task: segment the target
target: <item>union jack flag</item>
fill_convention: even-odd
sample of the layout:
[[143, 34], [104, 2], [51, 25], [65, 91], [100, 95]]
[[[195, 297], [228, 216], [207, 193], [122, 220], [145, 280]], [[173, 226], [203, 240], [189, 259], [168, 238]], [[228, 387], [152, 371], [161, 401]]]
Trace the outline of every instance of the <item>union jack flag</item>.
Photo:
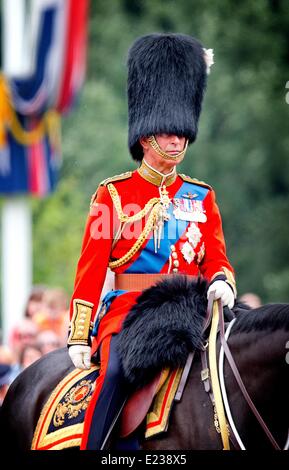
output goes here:
[[[60, 115], [71, 111], [85, 78], [87, 35], [87, 24], [89, 0], [31, 0], [29, 5], [23, 0], [16, 0], [23, 3], [23, 29], [22, 46], [25, 63], [20, 74], [10, 74], [4, 65], [0, 80], [0, 194], [7, 195], [28, 193], [41, 197], [45, 196], [55, 189], [61, 160], [60, 129]], [[9, 39], [15, 27], [11, 8], [5, 11], [8, 2], [3, 2], [3, 14], [2, 19], [5, 23], [6, 38], [4, 34], [2, 57], [13, 54], [13, 45]], [[19, 48], [19, 44], [14, 45]]]

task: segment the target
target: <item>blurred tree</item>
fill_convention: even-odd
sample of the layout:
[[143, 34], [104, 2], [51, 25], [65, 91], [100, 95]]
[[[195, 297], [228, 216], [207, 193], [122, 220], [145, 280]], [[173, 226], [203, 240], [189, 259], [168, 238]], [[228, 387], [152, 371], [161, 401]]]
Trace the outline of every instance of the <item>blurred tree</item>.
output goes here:
[[186, 173], [209, 182], [216, 190], [223, 218], [229, 256], [236, 270], [239, 292], [254, 291], [265, 301], [289, 301], [289, 254], [288, 245], [289, 223], [289, 139], [288, 135], [289, 107], [285, 100], [289, 58], [289, 9], [286, 0], [265, 0], [236, 2], [229, 0], [214, 2], [207, 0], [115, 0], [111, 2], [100, 0], [91, 3], [89, 46], [88, 77], [82, 96], [74, 113], [65, 120], [63, 131], [63, 144], [64, 158], [61, 181], [58, 192], [48, 199], [34, 203], [35, 271], [35, 282], [59, 283], [71, 291], [76, 262], [79, 254], [84, 222], [90, 198], [99, 182], [106, 177], [136, 167], [127, 152], [126, 58], [128, 48], [137, 36], [156, 31], [182, 32], [198, 37], [207, 48], [214, 48], [215, 62], [208, 80], [208, 88], [200, 120], [198, 141], [191, 146], [181, 169]]

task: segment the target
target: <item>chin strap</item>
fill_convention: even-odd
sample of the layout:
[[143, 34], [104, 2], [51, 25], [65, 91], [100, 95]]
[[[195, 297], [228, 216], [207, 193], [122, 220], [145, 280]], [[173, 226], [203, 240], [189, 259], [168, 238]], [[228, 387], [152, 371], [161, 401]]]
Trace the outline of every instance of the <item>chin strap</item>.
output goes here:
[[156, 152], [159, 155], [163, 158], [167, 160], [171, 160], [175, 161], [175, 160], [179, 159], [183, 160], [184, 157], [188, 146], [188, 138], [186, 141], [184, 149], [182, 151], [175, 155], [171, 155], [162, 150], [157, 142], [155, 138], [155, 136], [150, 136], [148, 140], [151, 146]]

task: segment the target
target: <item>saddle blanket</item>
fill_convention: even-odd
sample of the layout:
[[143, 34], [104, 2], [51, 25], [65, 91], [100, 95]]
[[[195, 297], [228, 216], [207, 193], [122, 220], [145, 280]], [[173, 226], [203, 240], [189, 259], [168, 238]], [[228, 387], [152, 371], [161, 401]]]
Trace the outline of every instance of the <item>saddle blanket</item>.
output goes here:
[[[99, 370], [99, 366], [92, 366], [90, 370], [82, 370], [76, 369], [71, 372], [59, 383], [46, 402], [41, 413], [35, 430], [31, 448], [33, 450], [61, 450], [73, 447], [79, 447], [81, 442], [85, 417], [85, 413], [92, 396]], [[155, 435], [166, 431], [168, 427], [169, 416], [172, 408], [174, 397], [180, 381], [182, 373], [182, 369], [177, 369], [170, 372], [155, 397], [146, 419], [146, 427], [145, 438], [150, 438]]]
[[95, 387], [95, 381], [98, 375], [99, 366], [93, 366], [88, 370], [83, 370], [75, 369], [66, 376], [57, 386], [52, 392], [42, 410], [35, 430], [31, 448], [33, 450], [59, 450], [67, 448], [80, 446], [83, 430], [83, 425], [85, 413]]

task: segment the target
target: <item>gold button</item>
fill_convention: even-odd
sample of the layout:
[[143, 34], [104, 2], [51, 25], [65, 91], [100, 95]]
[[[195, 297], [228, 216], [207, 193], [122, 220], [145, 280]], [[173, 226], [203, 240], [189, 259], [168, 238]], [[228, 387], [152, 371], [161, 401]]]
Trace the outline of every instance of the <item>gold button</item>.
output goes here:
[[172, 255], [172, 256], [175, 260], [178, 256], [176, 252], [173, 252]]
[[179, 261], [177, 260], [176, 259], [173, 263], [173, 264], [175, 267], [179, 267]]
[[173, 268], [173, 272], [176, 273], [178, 272], [178, 268]]
[[175, 251], [175, 249], [176, 249], [174, 245], [171, 245], [170, 247], [171, 251]]

